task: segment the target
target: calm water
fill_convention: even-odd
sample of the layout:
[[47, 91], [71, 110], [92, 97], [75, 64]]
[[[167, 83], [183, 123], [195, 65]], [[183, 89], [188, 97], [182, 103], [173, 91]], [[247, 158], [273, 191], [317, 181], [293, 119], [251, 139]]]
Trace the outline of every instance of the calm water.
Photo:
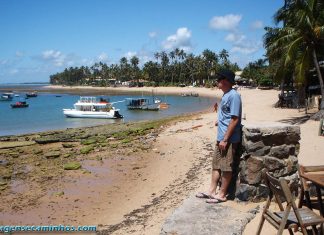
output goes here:
[[[67, 94], [39, 93], [37, 98], [30, 98], [26, 100], [29, 105], [29, 108], [14, 109], [10, 108], [10, 104], [20, 100], [25, 97], [25, 93], [14, 93], [20, 95], [20, 97], [16, 97], [11, 101], [0, 101], [0, 136], [8, 135], [21, 134], [50, 130], [99, 125], [119, 122], [123, 122], [158, 119], [164, 117], [199, 111], [212, 107], [215, 100], [211, 98], [201, 97], [162, 96], [155, 96], [170, 104], [169, 109], [157, 111], [132, 111], [127, 109], [126, 102], [114, 104], [115, 107], [120, 109], [120, 113], [124, 116], [124, 119], [116, 120], [112, 120], [72, 118], [67, 118], [63, 115], [62, 108], [73, 108], [73, 104], [79, 99], [79, 96]], [[109, 98], [111, 102], [123, 100], [126, 98], [141, 97], [137, 95], [111, 95]], [[144, 96], [144, 97], [153, 98], [150, 96]], [[57, 98], [56, 95], [62, 96]]]

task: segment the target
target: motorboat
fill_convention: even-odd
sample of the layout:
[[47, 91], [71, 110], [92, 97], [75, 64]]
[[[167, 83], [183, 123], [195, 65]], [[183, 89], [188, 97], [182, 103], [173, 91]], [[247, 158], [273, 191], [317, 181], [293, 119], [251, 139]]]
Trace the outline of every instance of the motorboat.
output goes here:
[[74, 105], [74, 109], [63, 109], [63, 112], [66, 117], [75, 118], [87, 118], [108, 119], [114, 119], [123, 118], [123, 115], [120, 114], [118, 109], [112, 106], [114, 103], [123, 102], [125, 101], [112, 102], [111, 104], [110, 102], [106, 100], [101, 98], [99, 99], [96, 97], [80, 97], [80, 98]]
[[11, 93], [8, 92], [6, 93], [1, 94], [0, 99], [0, 101], [12, 101], [14, 96], [13, 93], [9, 92]]
[[37, 91], [32, 92], [26, 93], [26, 97], [30, 98], [31, 97], [37, 97]]
[[19, 101], [15, 103], [10, 105], [12, 108], [24, 108], [29, 107], [29, 104], [25, 101]]
[[127, 104], [127, 108], [131, 110], [142, 110], [153, 111], [157, 111], [161, 108], [159, 106], [161, 102], [155, 103], [155, 101], [151, 102], [151, 100], [147, 98], [127, 98], [128, 102]]

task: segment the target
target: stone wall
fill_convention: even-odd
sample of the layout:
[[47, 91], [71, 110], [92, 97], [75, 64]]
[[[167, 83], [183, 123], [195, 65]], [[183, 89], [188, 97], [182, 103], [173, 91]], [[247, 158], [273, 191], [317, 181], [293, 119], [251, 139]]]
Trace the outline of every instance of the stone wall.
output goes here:
[[276, 177], [284, 177], [290, 180], [291, 188], [295, 190], [298, 186], [297, 165], [297, 157], [299, 150], [300, 130], [299, 126], [277, 123], [258, 123], [256, 124], [245, 124], [243, 128], [243, 135], [242, 142], [243, 152], [241, 156], [240, 168], [236, 190], [236, 197], [241, 200], [258, 201], [266, 197], [268, 193], [268, 189], [263, 183], [261, 172], [262, 168], [267, 168]]

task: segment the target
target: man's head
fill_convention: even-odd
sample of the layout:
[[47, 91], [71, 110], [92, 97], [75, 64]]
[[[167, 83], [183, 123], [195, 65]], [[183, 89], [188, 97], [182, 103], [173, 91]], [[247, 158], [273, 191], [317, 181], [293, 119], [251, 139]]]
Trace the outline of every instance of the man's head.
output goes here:
[[218, 84], [218, 86], [221, 90], [225, 91], [229, 90], [234, 85], [235, 81], [235, 74], [230, 70], [225, 69], [216, 73]]

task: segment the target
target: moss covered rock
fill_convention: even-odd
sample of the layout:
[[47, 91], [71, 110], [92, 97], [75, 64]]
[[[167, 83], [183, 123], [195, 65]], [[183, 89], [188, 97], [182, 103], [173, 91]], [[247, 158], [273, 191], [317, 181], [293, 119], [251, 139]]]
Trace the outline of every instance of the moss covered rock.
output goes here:
[[81, 168], [81, 164], [78, 162], [70, 162], [63, 165], [65, 171], [66, 170], [76, 170]]
[[85, 154], [87, 154], [94, 150], [94, 147], [91, 145], [84, 147], [80, 149], [80, 153]]

